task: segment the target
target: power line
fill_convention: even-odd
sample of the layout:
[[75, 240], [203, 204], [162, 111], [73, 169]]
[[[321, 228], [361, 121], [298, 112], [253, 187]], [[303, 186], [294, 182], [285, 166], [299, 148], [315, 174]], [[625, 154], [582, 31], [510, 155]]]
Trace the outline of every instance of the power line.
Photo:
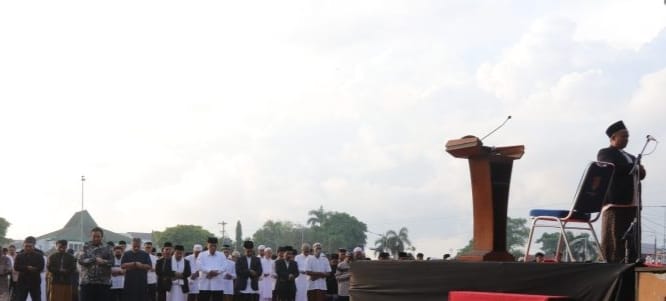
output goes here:
[[643, 219], [655, 225], [661, 227], [659, 228], [663, 228], [664, 226], [664, 225], [658, 222], [656, 222], [650, 219], [651, 218], [643, 217]]

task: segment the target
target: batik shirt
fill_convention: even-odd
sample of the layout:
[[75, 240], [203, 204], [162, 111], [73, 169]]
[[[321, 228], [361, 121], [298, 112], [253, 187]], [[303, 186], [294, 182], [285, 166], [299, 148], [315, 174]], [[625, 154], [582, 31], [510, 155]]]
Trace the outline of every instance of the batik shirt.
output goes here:
[[[96, 246], [89, 242], [84, 245], [83, 252], [79, 255], [78, 261], [81, 266], [81, 277], [80, 285], [93, 284], [111, 285], [111, 268], [114, 262], [112, 250], [109, 246], [102, 244]], [[102, 264], [97, 264], [96, 259], [98, 257], [106, 261]]]

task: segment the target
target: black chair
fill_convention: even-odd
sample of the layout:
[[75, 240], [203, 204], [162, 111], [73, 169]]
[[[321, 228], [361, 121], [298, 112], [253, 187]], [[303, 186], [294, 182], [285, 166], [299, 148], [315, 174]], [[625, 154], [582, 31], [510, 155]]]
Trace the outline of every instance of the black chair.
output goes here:
[[[595, 242], [600, 261], [605, 261], [600, 246], [599, 241], [592, 225], [599, 217], [608, 191], [611, 183], [615, 167], [612, 163], [600, 162], [591, 162], [587, 167], [580, 182], [575, 196], [573, 205], [570, 210], [536, 209], [530, 210], [530, 216], [533, 220], [528, 239], [525, 254], [525, 261], [527, 262], [535, 228], [539, 227], [552, 228], [559, 228], [560, 233], [557, 246], [556, 256], [558, 257], [561, 253], [561, 244], [563, 240], [566, 247], [566, 251], [571, 261], [575, 261], [570, 245], [569, 240], [566, 235], [566, 230], [571, 229], [586, 230], [591, 232]], [[577, 224], [572, 227], [568, 224]]]

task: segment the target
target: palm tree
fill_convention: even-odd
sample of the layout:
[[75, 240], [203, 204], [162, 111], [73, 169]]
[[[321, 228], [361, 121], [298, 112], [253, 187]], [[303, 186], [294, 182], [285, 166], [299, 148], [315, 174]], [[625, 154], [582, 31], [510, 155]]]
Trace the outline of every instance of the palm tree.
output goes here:
[[319, 227], [324, 224], [330, 215], [330, 212], [325, 212], [322, 205], [318, 210], [310, 210], [307, 215], [313, 216], [308, 219], [307, 224], [314, 228], [315, 227]]
[[388, 231], [387, 234], [381, 234], [377, 240], [375, 240], [375, 246], [374, 251], [375, 255], [376, 255], [381, 252], [385, 252], [388, 248], [387, 241], [388, 243]]
[[576, 260], [580, 262], [587, 261], [593, 262], [597, 260], [597, 252], [596, 254], [597, 247], [596, 243], [590, 239], [590, 235], [587, 233], [582, 233], [571, 240], [570, 245], [572, 249], [573, 256]]
[[406, 227], [402, 227], [398, 232], [391, 230], [387, 231], [386, 234], [380, 235], [379, 239], [375, 240], [375, 254], [382, 252], [389, 252], [393, 257], [397, 256], [399, 252], [402, 252], [413, 247], [408, 237], [408, 230]]

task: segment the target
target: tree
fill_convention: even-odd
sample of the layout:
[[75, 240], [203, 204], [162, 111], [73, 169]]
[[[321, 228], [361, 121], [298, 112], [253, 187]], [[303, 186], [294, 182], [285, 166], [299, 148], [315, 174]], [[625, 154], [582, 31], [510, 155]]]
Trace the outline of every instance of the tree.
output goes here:
[[240, 220], [238, 220], [236, 225], [235, 232], [235, 250], [242, 250], [242, 228]]
[[308, 213], [313, 216], [308, 221], [310, 227], [306, 227], [286, 221], [276, 221], [270, 220], [266, 221], [262, 227], [254, 233], [253, 238], [256, 244], [262, 244], [274, 248], [280, 246], [290, 245], [298, 249], [303, 242], [307, 242], [311, 243], [318, 242], [322, 243], [324, 248], [325, 253], [335, 253], [339, 247], [350, 248], [365, 245], [366, 239], [367, 225], [359, 220], [355, 217], [343, 212], [334, 212], [326, 211], [321, 207], [317, 210], [313, 210]]
[[159, 232], [155, 239], [155, 243], [161, 246], [165, 242], [172, 242], [174, 245], [179, 244], [184, 246], [186, 250], [191, 250], [194, 244], [200, 244], [206, 242], [209, 237], [214, 237], [214, 234], [209, 231], [204, 229], [200, 226], [192, 225], [179, 225], [167, 228], [163, 231]]
[[328, 212], [324, 211], [323, 206], [320, 206], [320, 208], [316, 210], [310, 210], [308, 213], [309, 216], [312, 216], [308, 219], [307, 224], [314, 228], [323, 225], [326, 221], [330, 215], [330, 212]]
[[256, 245], [264, 245], [275, 249], [280, 246], [290, 245], [298, 249], [301, 243], [306, 236], [307, 231], [307, 237], [311, 236], [310, 229], [295, 225], [293, 223], [286, 221], [279, 221], [267, 220], [261, 228], [254, 233], [253, 238]]
[[[529, 228], [527, 225], [527, 219], [523, 218], [513, 218], [507, 217], [506, 243], [507, 243], [506, 247], [509, 253], [510, 253], [516, 258], [524, 256], [524, 247], [527, 239], [529, 235]], [[472, 250], [473, 244], [473, 240], [470, 240], [466, 246], [458, 250], [458, 254], [460, 255], [468, 253]]]
[[472, 251], [473, 244], [473, 240], [471, 238], [468, 242], [468, 244], [464, 247], [458, 250], [457, 254], [460, 255], [467, 254]]
[[338, 248], [343, 248], [352, 249], [357, 246], [363, 246], [366, 242], [367, 225], [359, 220], [355, 217], [343, 212], [326, 212], [326, 218], [319, 229], [319, 231], [314, 233], [316, 235], [321, 235], [321, 237], [316, 237], [318, 241], [324, 244], [324, 250], [329, 253], [333, 253], [337, 251]]
[[396, 257], [399, 252], [403, 252], [410, 247], [412, 247], [411, 242], [408, 237], [408, 230], [406, 227], [402, 227], [398, 232], [391, 230], [387, 231], [386, 234], [381, 235], [380, 238], [375, 241], [375, 254], [382, 252], [389, 252], [392, 256]]
[[[589, 233], [582, 233], [578, 235], [574, 235], [574, 233], [570, 231], [565, 232], [570, 245], [575, 261], [596, 261], [598, 258], [596, 243], [590, 237]], [[541, 250], [546, 254], [555, 255], [557, 248], [557, 244], [560, 234], [559, 232], [554, 232], [550, 233], [543, 233], [542, 236], [535, 242], [541, 244]], [[562, 240], [561, 245], [561, 250], [562, 254], [566, 254], [565, 250], [566, 246]]]
[[581, 233], [568, 242], [570, 242], [570, 246], [572, 250], [572, 255], [577, 262], [581, 262], [588, 261], [593, 262], [598, 260], [597, 246], [596, 242], [591, 239], [589, 233]]
[[523, 218], [513, 218], [507, 217], [507, 227], [506, 236], [507, 250], [516, 258], [524, 256], [524, 247], [528, 238], [530, 229], [527, 225], [527, 219]]
[[[543, 246], [541, 248], [542, 252], [546, 254], [554, 254], [557, 248], [557, 244], [560, 234], [559, 232], [554, 232], [550, 233], [543, 233], [541, 237], [534, 242], [539, 243]], [[566, 234], [569, 239], [573, 239], [573, 233], [567, 230]]]
[[6, 234], [8, 229], [11, 224], [4, 218], [0, 217], [0, 244], [4, 244], [8, 242], [9, 241], [6, 237]]

